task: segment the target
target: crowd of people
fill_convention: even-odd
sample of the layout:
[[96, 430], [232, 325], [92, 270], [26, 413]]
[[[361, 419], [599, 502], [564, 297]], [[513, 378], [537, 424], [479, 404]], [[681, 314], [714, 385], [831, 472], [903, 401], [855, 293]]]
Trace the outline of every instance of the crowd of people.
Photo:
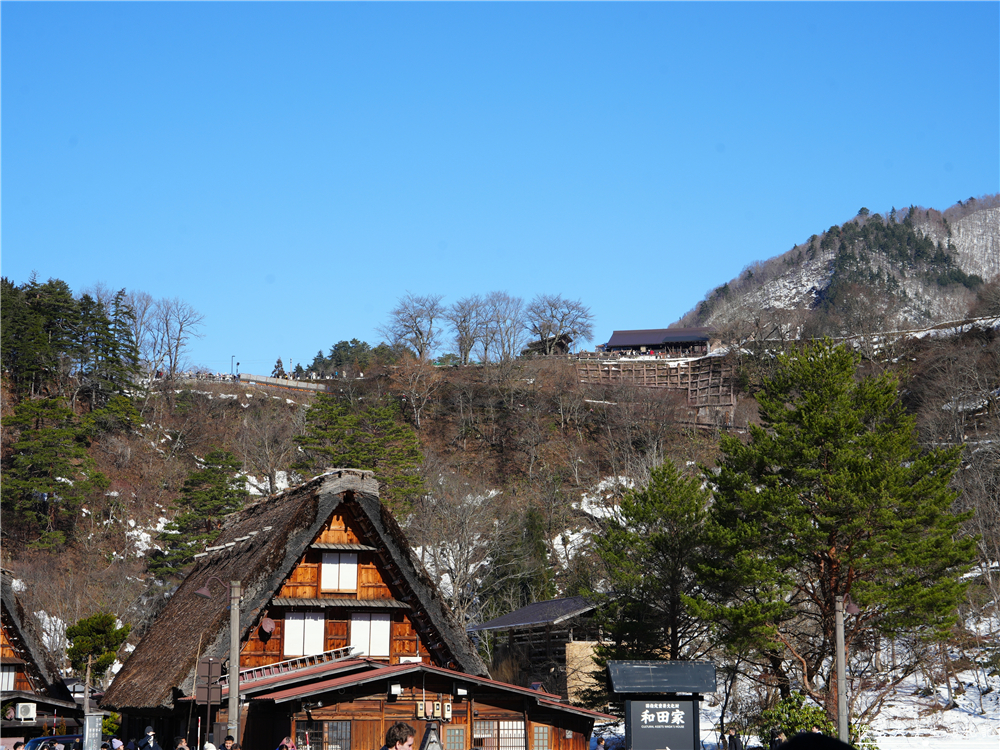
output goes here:
[[[788, 741], [783, 731], [776, 730], [773, 734], [769, 750], [836, 750], [851, 747], [837, 740], [823, 735], [819, 727], [815, 724], [809, 732], [801, 732]], [[416, 731], [410, 724], [396, 721], [386, 732], [384, 745], [380, 750], [412, 750]], [[157, 741], [153, 728], [147, 725], [143, 738], [138, 741], [131, 740], [126, 744], [116, 736], [101, 745], [101, 750], [164, 750]], [[200, 749], [191, 749], [186, 737], [176, 737], [172, 750], [241, 750], [241, 746], [232, 735], [226, 736], [220, 748], [213, 743], [213, 735], [209, 733]], [[735, 728], [730, 727], [722, 744], [723, 750], [748, 750]], [[80, 750], [78, 739], [69, 746], [54, 742], [42, 744], [39, 750]], [[276, 750], [297, 750], [295, 743], [290, 736], [286, 736]], [[597, 737], [595, 750], [605, 750], [604, 737]], [[16, 742], [12, 750], [23, 750], [24, 742]]]

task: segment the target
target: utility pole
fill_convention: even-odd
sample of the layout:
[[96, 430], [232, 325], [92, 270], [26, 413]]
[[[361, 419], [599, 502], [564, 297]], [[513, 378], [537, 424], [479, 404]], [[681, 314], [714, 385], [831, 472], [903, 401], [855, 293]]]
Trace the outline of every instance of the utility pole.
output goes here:
[[240, 607], [241, 581], [231, 581], [231, 612], [230, 623], [231, 629], [230, 650], [228, 712], [228, 733], [232, 735], [237, 742], [241, 742], [239, 731], [240, 712], [239, 701], [240, 645]]
[[847, 743], [849, 734], [847, 708], [846, 687], [846, 656], [844, 626], [844, 596], [836, 596], [835, 601], [836, 658], [838, 737], [842, 742]]

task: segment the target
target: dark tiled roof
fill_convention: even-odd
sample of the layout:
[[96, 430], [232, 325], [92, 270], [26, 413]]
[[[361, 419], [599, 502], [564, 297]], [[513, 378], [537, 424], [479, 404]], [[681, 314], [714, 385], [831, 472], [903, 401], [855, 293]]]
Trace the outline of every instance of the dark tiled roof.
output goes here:
[[704, 342], [709, 340], [714, 331], [710, 328], [669, 328], [665, 329], [652, 329], [615, 331], [607, 344], [608, 347], [623, 347], [658, 346], [665, 343]]
[[579, 596], [534, 603], [480, 625], [467, 628], [468, 632], [474, 632], [532, 627], [542, 625], [554, 625], [571, 618], [588, 612], [594, 609], [595, 605], [589, 602], [584, 597]]

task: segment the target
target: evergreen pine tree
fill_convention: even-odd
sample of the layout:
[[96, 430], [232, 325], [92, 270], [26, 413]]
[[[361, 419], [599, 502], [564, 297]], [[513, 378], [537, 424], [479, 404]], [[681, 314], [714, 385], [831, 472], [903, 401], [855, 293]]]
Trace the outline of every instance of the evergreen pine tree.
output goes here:
[[968, 517], [952, 512], [955, 493], [948, 486], [959, 462], [961, 447], [922, 452], [917, 442], [914, 420], [901, 408], [893, 375], [854, 379], [859, 357], [827, 341], [779, 358], [777, 371], [757, 396], [763, 427], [751, 426], [749, 442], [732, 435], [721, 438], [722, 459], [708, 528], [710, 545], [698, 571], [714, 594], [698, 598], [697, 612], [715, 621], [726, 644], [757, 660], [758, 667], [775, 679], [785, 697], [796, 683], [834, 716], [837, 691], [833, 674], [836, 596], [850, 596], [863, 611], [848, 622], [846, 641], [905, 633], [932, 633], [952, 623], [964, 589], [960, 579], [974, 558], [974, 539], [959, 538], [959, 525]]
[[685, 477], [671, 461], [651, 471], [649, 483], [643, 488], [627, 492], [616, 512], [594, 538], [594, 547], [604, 569], [605, 590], [588, 594], [600, 603], [597, 615], [606, 639], [596, 648], [597, 684], [585, 697], [590, 706], [606, 706], [610, 699], [610, 688], [604, 670], [609, 660], [690, 659], [701, 656], [705, 647], [706, 624], [689, 611], [683, 597], [698, 593], [698, 584], [690, 564], [703, 545], [709, 494], [702, 486], [701, 477]]
[[380, 484], [380, 492], [384, 501], [396, 504], [396, 510], [405, 510], [409, 501], [423, 491], [423, 484], [418, 472], [422, 459], [415, 430], [403, 421], [398, 405], [394, 402], [369, 402], [357, 412], [344, 400], [328, 394], [319, 394], [306, 413], [305, 433], [296, 439], [305, 456], [295, 467], [299, 471], [320, 471], [330, 467], [373, 470]]
[[110, 613], [98, 613], [90, 617], [82, 619], [66, 629], [66, 637], [73, 643], [66, 652], [73, 669], [85, 679], [85, 710], [89, 710], [89, 691], [91, 687], [91, 677], [102, 677], [116, 660], [119, 650], [127, 638], [131, 630], [131, 626], [127, 624], [120, 628], [116, 628], [116, 618]]
[[71, 539], [80, 505], [89, 493], [106, 488], [108, 479], [94, 469], [94, 464], [87, 454], [87, 434], [76, 422], [72, 411], [56, 398], [23, 401], [5, 422], [5, 428], [19, 430], [10, 454], [6, 460], [2, 486], [5, 533], [40, 547], [51, 547], [63, 544]]
[[202, 467], [189, 475], [174, 506], [178, 512], [173, 521], [166, 525], [160, 537], [166, 548], [163, 553], [152, 557], [149, 566], [150, 572], [158, 576], [176, 575], [193, 560], [194, 556], [217, 539], [226, 516], [243, 508], [246, 499], [245, 478], [240, 472], [242, 463], [232, 454], [222, 450], [214, 450], [205, 456]]

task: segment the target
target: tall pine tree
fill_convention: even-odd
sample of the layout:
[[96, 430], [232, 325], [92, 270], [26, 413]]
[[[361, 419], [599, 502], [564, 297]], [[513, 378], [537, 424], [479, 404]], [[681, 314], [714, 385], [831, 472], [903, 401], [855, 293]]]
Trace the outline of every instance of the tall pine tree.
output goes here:
[[606, 637], [596, 649], [596, 685], [585, 697], [589, 705], [603, 708], [611, 699], [611, 689], [604, 669], [609, 660], [692, 659], [702, 657], [708, 644], [706, 623], [692, 615], [683, 597], [695, 595], [700, 589], [690, 564], [704, 545], [709, 495], [698, 476], [685, 476], [669, 461], [651, 471], [649, 483], [645, 487], [626, 493], [617, 510], [593, 539], [595, 550], [604, 568], [604, 588], [589, 595], [600, 603], [597, 616]]
[[923, 452], [918, 444], [914, 421], [899, 404], [897, 382], [891, 374], [857, 379], [858, 356], [826, 341], [780, 357], [776, 372], [757, 396], [763, 427], [751, 426], [748, 442], [732, 435], [721, 438], [722, 457], [708, 529], [710, 554], [703, 557], [699, 573], [714, 593], [694, 601], [700, 614], [715, 621], [726, 643], [756, 661], [758, 671], [768, 674], [786, 696], [796, 684], [835, 716], [836, 692], [834, 664], [836, 596], [851, 596], [862, 612], [847, 621], [846, 644], [883, 635], [932, 633], [951, 624], [964, 589], [959, 579], [974, 559], [974, 540], [958, 536], [963, 516], [951, 511], [956, 495], [948, 486], [959, 463], [960, 447]]

